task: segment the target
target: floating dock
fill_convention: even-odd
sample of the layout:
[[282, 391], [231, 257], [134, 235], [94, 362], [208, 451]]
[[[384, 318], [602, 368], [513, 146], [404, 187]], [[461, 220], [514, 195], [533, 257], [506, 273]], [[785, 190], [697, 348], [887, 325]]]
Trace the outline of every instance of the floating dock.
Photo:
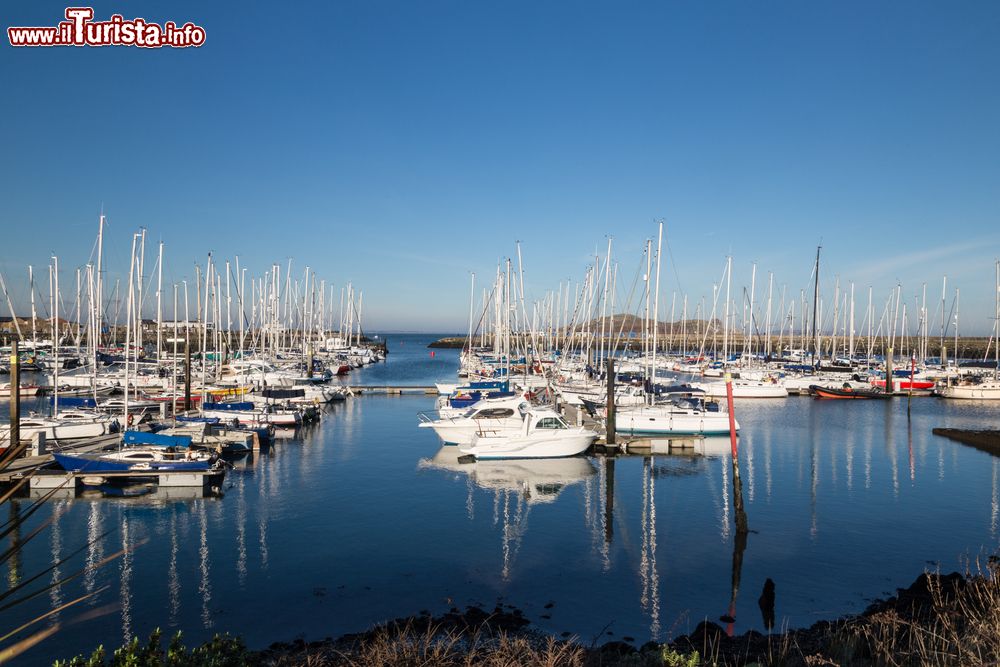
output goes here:
[[71, 490], [75, 493], [86, 488], [118, 483], [147, 481], [155, 484], [161, 488], [179, 487], [199, 489], [205, 492], [220, 492], [225, 474], [225, 467], [207, 471], [198, 471], [170, 472], [164, 471], [99, 473], [85, 472], [68, 472], [61, 470], [38, 470], [29, 481], [31, 491], [56, 489]]
[[439, 393], [436, 386], [414, 386], [392, 385], [358, 385], [348, 387], [351, 392], [357, 394], [371, 393], [378, 394], [396, 395], [409, 394], [429, 394], [436, 395]]

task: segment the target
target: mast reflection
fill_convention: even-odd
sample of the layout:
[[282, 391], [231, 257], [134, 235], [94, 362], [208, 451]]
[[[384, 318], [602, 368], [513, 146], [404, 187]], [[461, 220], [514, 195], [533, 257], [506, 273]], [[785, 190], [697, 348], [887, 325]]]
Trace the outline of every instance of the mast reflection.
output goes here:
[[124, 552], [120, 560], [120, 591], [123, 644], [131, 641], [133, 635], [132, 618], [132, 604], [131, 583], [133, 571], [133, 560], [131, 526], [127, 512], [123, 509], [121, 513], [120, 525], [121, 537], [121, 545]]

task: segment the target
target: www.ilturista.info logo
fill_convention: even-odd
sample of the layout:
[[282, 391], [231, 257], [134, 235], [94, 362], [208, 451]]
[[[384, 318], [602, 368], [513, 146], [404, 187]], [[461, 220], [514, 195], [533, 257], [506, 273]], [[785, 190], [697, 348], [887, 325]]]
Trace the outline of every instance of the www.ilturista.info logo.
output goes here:
[[65, 10], [66, 21], [60, 21], [56, 27], [9, 27], [7, 31], [10, 45], [16, 47], [87, 46], [133, 46], [145, 48], [170, 47], [174, 48], [201, 47], [207, 38], [205, 29], [190, 22], [180, 26], [170, 20], [161, 25], [148, 22], [142, 18], [127, 20], [118, 14], [112, 15], [108, 21], [93, 21], [94, 11], [92, 7], [70, 7]]

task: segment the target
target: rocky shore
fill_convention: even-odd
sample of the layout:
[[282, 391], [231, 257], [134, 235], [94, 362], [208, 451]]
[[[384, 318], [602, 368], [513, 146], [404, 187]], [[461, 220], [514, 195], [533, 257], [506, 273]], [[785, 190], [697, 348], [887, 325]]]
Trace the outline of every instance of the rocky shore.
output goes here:
[[[322, 667], [328, 665], [542, 665], [575, 667], [657, 665], [682, 666], [715, 665], [738, 666], [763, 665], [940, 665], [995, 664], [1000, 657], [1000, 586], [996, 560], [991, 558], [985, 572], [973, 575], [924, 573], [894, 596], [871, 605], [859, 616], [819, 622], [808, 628], [765, 634], [753, 631], [730, 637], [722, 626], [708, 621], [700, 623], [693, 632], [664, 644], [650, 642], [640, 646], [621, 640], [589, 645], [576, 638], [556, 638], [537, 631], [519, 609], [498, 604], [494, 609], [470, 607], [435, 616], [425, 611], [411, 617], [393, 620], [361, 633], [311, 642], [276, 643], [261, 651], [248, 651], [240, 640], [226, 635], [188, 651], [175, 639], [167, 649], [161, 649], [158, 634], [144, 647], [135, 642], [115, 652], [108, 664], [179, 665], [241, 665]], [[104, 665], [104, 652], [89, 658], [78, 657], [58, 665], [76, 667]]]

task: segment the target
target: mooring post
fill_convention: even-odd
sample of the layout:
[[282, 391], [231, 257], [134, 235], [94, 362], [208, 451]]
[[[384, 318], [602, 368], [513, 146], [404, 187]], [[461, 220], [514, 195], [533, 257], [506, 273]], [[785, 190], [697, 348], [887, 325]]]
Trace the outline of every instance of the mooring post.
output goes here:
[[725, 377], [731, 446], [734, 495], [733, 493], [735, 512], [736, 526], [737, 533], [746, 533], [748, 528], [743, 499], [738, 454], [738, 444], [735, 420], [734, 404], [731, 373], [726, 372]]
[[20, 432], [19, 428], [20, 416], [20, 381], [18, 340], [12, 340], [11, 345], [10, 368], [11, 387], [9, 441], [8, 446], [13, 453], [20, 440]]
[[885, 391], [890, 394], [894, 393], [893, 374], [893, 348], [889, 347], [887, 350], [886, 365], [886, 374]]
[[911, 407], [910, 405], [912, 397], [914, 377], [915, 373], [915, 357], [911, 357], [910, 382], [909, 389], [907, 395], [907, 415], [909, 420]]
[[616, 443], [615, 432], [616, 427], [615, 418], [615, 367], [614, 358], [610, 357], [606, 360], [607, 370], [607, 386], [606, 445], [614, 447]]
[[191, 356], [190, 345], [187, 340], [185, 343], [185, 360], [184, 371], [185, 375], [184, 382], [184, 407], [185, 413], [191, 409]]

